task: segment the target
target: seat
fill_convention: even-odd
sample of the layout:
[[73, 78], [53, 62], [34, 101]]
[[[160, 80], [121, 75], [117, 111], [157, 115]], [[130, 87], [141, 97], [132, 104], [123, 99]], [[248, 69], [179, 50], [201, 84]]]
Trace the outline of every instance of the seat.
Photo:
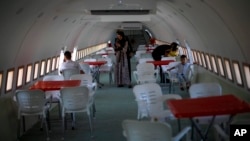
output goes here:
[[93, 116], [95, 119], [95, 114], [96, 110], [95, 105], [95, 94], [97, 89], [97, 85], [96, 82], [93, 82], [93, 79], [91, 75], [87, 74], [74, 74], [76, 75], [72, 75], [70, 79], [73, 80], [81, 80], [81, 86], [85, 86], [88, 87], [89, 91], [89, 98], [90, 105], [92, 105]]
[[60, 90], [61, 94], [61, 98], [62, 114], [62, 139], [64, 139], [65, 121], [65, 114], [68, 113], [73, 113], [72, 129], [76, 128], [75, 127], [75, 113], [84, 112], [86, 112], [88, 116], [89, 120], [90, 132], [92, 138], [92, 129], [93, 131], [92, 124], [92, 119], [90, 110], [91, 106], [89, 102], [89, 91], [87, 87], [85, 86], [80, 86], [78, 87], [73, 87], [63, 88]]
[[[22, 115], [24, 119], [24, 116], [36, 116], [38, 115], [42, 117], [41, 126], [44, 122], [45, 123], [46, 133], [46, 139], [49, 140], [48, 126], [47, 123], [47, 112], [50, 106], [46, 105], [45, 93], [41, 90], [37, 90], [39, 89], [35, 90], [17, 90], [15, 94], [18, 106], [18, 119], [19, 123], [18, 130], [18, 139], [20, 136], [20, 119]], [[25, 127], [25, 123], [23, 123], [23, 127]], [[42, 126], [41, 127], [42, 129]], [[25, 129], [24, 130], [25, 132]]]
[[[169, 119], [170, 120], [174, 119], [176, 118], [172, 115], [171, 111], [164, 106], [166, 101], [166, 100], [173, 99], [182, 99], [181, 96], [180, 96], [176, 94], [171, 94], [163, 95], [162, 92], [160, 85], [155, 83], [146, 83], [148, 84], [143, 84], [134, 86], [133, 91], [134, 94], [138, 105], [138, 112], [137, 119], [139, 120], [145, 117], [147, 117], [151, 118], [152, 121], [161, 121], [163, 122]], [[180, 130], [180, 124], [178, 120], [179, 128]]]
[[108, 73], [109, 75], [109, 80], [110, 86], [113, 80], [113, 76], [112, 78], [113, 72], [113, 64], [111, 58], [107, 57], [104, 58], [101, 58], [97, 60], [100, 61], [107, 61], [107, 63], [101, 66], [100, 66], [99, 70], [100, 74], [103, 73]]
[[128, 120], [124, 120], [122, 123], [123, 131], [123, 135], [126, 137], [127, 141], [177, 141], [181, 140], [186, 134], [186, 140], [189, 140], [189, 136], [188, 132], [189, 132], [191, 128], [189, 127], [184, 128], [184, 129], [175, 136], [173, 137], [172, 133], [172, 129], [170, 125], [166, 123], [153, 122], [145, 121]]
[[138, 84], [147, 83], [151, 83], [156, 82], [158, 78], [158, 73], [159, 75], [157, 68], [155, 71], [154, 65], [150, 63], [141, 63], [136, 66], [136, 71], [133, 71], [133, 74], [135, 79], [137, 83]]
[[71, 75], [76, 74], [80, 74], [80, 70], [76, 69], [66, 69], [62, 71], [62, 73], [64, 77], [65, 80], [69, 80]]
[[[60, 92], [59, 90], [55, 90], [53, 91], [47, 91], [45, 92], [46, 98], [47, 99], [49, 99], [49, 101], [52, 105], [52, 103], [57, 103], [58, 105], [59, 117], [61, 117], [61, 113], [60, 100]], [[57, 81], [64, 80], [64, 77], [61, 75], [62, 76], [58, 75], [47, 75], [43, 77], [43, 81]]]

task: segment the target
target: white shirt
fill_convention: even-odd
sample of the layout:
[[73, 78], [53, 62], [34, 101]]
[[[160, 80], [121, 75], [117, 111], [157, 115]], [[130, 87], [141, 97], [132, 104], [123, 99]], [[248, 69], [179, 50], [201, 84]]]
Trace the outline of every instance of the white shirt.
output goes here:
[[62, 63], [59, 70], [60, 70], [60, 72], [66, 69], [76, 69], [80, 70], [80, 66], [79, 63], [76, 62], [71, 60], [66, 60], [66, 61]]
[[183, 64], [181, 63], [176, 66], [177, 70], [178, 75], [179, 74], [182, 74], [186, 76], [188, 72], [189, 72], [191, 68], [190, 67], [190, 66], [192, 64], [188, 63]]

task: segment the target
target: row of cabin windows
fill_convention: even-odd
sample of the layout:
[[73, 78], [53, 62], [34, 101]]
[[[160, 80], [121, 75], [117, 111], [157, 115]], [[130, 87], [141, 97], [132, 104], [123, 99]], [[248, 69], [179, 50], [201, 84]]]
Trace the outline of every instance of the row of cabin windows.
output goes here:
[[[19, 88], [23, 86], [25, 80], [25, 84], [27, 84], [31, 82], [32, 80], [36, 80], [40, 77], [44, 76], [44, 75], [54, 71], [59, 68], [60, 60], [61, 59], [60, 56], [54, 56], [56, 57], [49, 58], [46, 60], [41, 60], [41, 62], [35, 62], [33, 67], [33, 64], [28, 64], [25, 71], [25, 66], [19, 66], [17, 69], [17, 75], [16, 84], [16, 88]], [[79, 50], [77, 51], [76, 56], [76, 60], [82, 59], [84, 57], [97, 51], [102, 49], [106, 47], [107, 45], [106, 43], [102, 43], [102, 44], [97, 45]], [[6, 93], [13, 90], [14, 79], [15, 75], [15, 69], [13, 68], [9, 69], [8, 68], [7, 72], [5, 84], [5, 93]], [[2, 71], [0, 71], [0, 91], [2, 90], [3, 82], [3, 78], [4, 72]], [[26, 70], [26, 75], [24, 75], [24, 73]], [[33, 75], [32, 77], [32, 73], [33, 71]]]
[[[239, 62], [235, 60], [232, 60], [232, 68], [231, 66], [230, 59], [221, 57], [206, 53], [196, 50], [191, 50], [184, 47], [179, 46], [179, 55], [184, 54], [189, 58], [187, 59], [192, 60], [197, 63], [201, 66], [217, 74], [218, 74], [224, 78], [226, 78], [232, 82], [234, 82], [234, 80], [231, 67], [232, 69], [233, 67], [234, 76], [235, 74], [236, 84], [242, 87], [244, 87], [245, 86], [243, 80], [242, 74], [243, 72], [244, 76], [246, 83], [246, 87], [249, 91], [250, 89], [250, 64], [244, 63], [242, 65], [243, 71], [241, 69]], [[162, 41], [156, 40], [156, 44], [170, 44], [170, 43]]]
[[234, 71], [235, 80], [237, 85], [244, 87], [244, 84], [242, 72], [243, 72], [244, 73], [244, 77], [246, 81], [246, 87], [249, 91], [250, 89], [250, 65], [246, 63], [242, 63], [243, 71], [242, 71], [239, 62], [239, 61], [234, 60], [233, 59], [231, 64], [230, 59], [221, 57], [206, 53], [196, 50], [191, 50], [191, 57], [189, 54], [187, 49], [183, 47], [181, 47], [180, 50], [180, 54], [184, 54], [190, 59], [192, 58], [197, 64], [225, 78], [226, 78], [232, 82], [234, 82], [233, 73]]

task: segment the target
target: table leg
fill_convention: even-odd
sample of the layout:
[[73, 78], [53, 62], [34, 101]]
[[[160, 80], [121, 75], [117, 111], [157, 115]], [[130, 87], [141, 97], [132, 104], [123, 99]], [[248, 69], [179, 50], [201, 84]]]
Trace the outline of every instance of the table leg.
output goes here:
[[100, 89], [104, 84], [100, 83], [100, 66], [98, 66], [96, 72], [97, 77], [96, 78], [97, 84]]
[[205, 141], [207, 138], [208, 132], [211, 127], [212, 126], [214, 122], [215, 116], [213, 116], [210, 123], [209, 124], [204, 133], [202, 133], [202, 131], [200, 127], [196, 121], [194, 119], [190, 118], [192, 125], [192, 127], [194, 127], [198, 133], [199, 135], [202, 139], [202, 141]]

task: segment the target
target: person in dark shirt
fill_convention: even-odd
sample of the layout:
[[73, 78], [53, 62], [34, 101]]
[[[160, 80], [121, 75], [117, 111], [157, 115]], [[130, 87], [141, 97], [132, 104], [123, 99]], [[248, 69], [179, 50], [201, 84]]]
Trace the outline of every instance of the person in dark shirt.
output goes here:
[[152, 54], [153, 59], [157, 61], [160, 61], [162, 56], [166, 56], [166, 53], [169, 53], [175, 51], [175, 53], [178, 49], [177, 46], [178, 44], [174, 42], [172, 43], [170, 44], [172, 45], [165, 45], [167, 44], [157, 46], [153, 51]]
[[[167, 56], [165, 57], [169, 56], [170, 53], [173, 52], [177, 52], [178, 50], [177, 46], [178, 44], [174, 42], [173, 42], [169, 45], [165, 45], [167, 44], [157, 46], [153, 51], [152, 54], [153, 59], [156, 61], [160, 61], [162, 57], [163, 56]], [[162, 71], [162, 69], [160, 66], [160, 73], [161, 83], [165, 83], [165, 77]], [[169, 82], [169, 80], [166, 81]], [[174, 53], [176, 54], [178, 53]]]

